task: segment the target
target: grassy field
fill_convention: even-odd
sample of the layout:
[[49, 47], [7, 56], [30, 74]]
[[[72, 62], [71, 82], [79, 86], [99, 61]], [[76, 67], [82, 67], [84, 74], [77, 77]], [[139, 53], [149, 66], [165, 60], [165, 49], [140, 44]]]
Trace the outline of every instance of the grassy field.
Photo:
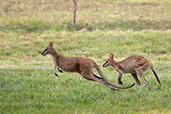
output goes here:
[[[72, 28], [72, 15], [73, 5], [72, 0], [1, 0], [0, 3], [0, 114], [15, 113], [21, 113], [28, 114], [32, 113], [67, 114], [102, 114], [106, 113], [115, 114], [167, 114], [171, 113], [171, 4], [170, 0], [92, 0], [78, 0], [77, 23], [80, 31], [74, 31]], [[84, 79], [79, 75], [75, 73], [58, 73], [58, 79], [53, 73], [53, 67], [50, 55], [44, 57], [40, 54], [45, 48], [49, 42], [53, 40], [55, 49], [61, 54], [68, 56], [85, 56], [95, 60], [108, 79], [117, 84], [117, 74], [112, 67], [103, 68], [102, 65], [109, 55], [109, 53], [113, 52], [117, 61], [121, 60], [130, 55], [138, 54], [143, 56], [152, 62], [162, 83], [162, 87], [159, 86], [153, 74], [150, 70], [145, 73], [146, 78], [149, 83], [147, 87], [139, 86], [135, 86], [130, 89], [125, 90], [113, 91], [109, 89], [105, 86], [98, 83], [88, 81]], [[124, 74], [122, 79], [125, 87], [135, 82], [133, 78], [128, 74]], [[81, 31], [82, 28], [87, 31]]]

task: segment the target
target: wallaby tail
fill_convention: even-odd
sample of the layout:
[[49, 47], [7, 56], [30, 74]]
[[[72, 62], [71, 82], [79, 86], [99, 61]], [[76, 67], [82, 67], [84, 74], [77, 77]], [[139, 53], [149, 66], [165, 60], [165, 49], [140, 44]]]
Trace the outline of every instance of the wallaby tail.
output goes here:
[[127, 89], [132, 87], [136, 84], [135, 83], [129, 86], [125, 87], [117, 85], [111, 82], [105, 77], [103, 73], [100, 69], [96, 63], [95, 64], [94, 66], [99, 74], [105, 82], [105, 83], [110, 85], [116, 88], [123, 89]]
[[160, 85], [161, 85], [160, 79], [159, 78], [156, 72], [152, 66], [151, 69], [157, 80]]

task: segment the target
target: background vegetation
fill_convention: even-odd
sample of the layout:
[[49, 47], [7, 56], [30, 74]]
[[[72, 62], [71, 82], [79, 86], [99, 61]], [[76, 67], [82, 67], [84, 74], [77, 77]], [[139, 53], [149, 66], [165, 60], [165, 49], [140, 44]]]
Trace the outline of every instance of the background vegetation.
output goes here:
[[[72, 28], [72, 16], [73, 4], [72, 0], [1, 0], [0, 3], [0, 113], [57, 113], [86, 113], [90, 114], [103, 113], [116, 113], [125, 114], [129, 113], [134, 114], [140, 113], [144, 114], [161, 113], [166, 114], [171, 113], [171, 37], [171, 4], [170, 0], [95, 0], [78, 0], [77, 24], [80, 30], [75, 32]], [[146, 57], [152, 62], [157, 71], [162, 83], [162, 87], [160, 87], [151, 71], [145, 73], [146, 78], [149, 83], [147, 87], [137, 86], [127, 90], [112, 91], [103, 85], [85, 80], [77, 74], [73, 73], [60, 73], [57, 79], [53, 73], [53, 68], [50, 56], [43, 57], [40, 54], [44, 49], [48, 45], [49, 41], [54, 41], [54, 48], [61, 54], [68, 56], [86, 56], [96, 61], [101, 68], [108, 79], [117, 84], [117, 73], [111, 68], [102, 68], [102, 64], [108, 57], [109, 53], [114, 52], [117, 61], [121, 60], [130, 55], [138, 54]], [[125, 74], [122, 79], [125, 87], [135, 82], [130, 75]]]

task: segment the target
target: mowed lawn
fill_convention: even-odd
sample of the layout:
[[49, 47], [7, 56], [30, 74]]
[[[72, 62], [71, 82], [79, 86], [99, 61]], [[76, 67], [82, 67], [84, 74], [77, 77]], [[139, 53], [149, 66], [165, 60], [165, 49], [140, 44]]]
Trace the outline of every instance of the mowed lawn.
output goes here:
[[[0, 3], [0, 114], [17, 113], [28, 114], [33, 113], [48, 114], [102, 114], [107, 113], [114, 114], [167, 114], [171, 113], [171, 26], [171, 4], [170, 0], [140, 0], [129, 0], [125, 1], [117, 0], [86, 0], [88, 1], [80, 0], [78, 2], [77, 22], [79, 31], [72, 30], [72, 16], [73, 4], [72, 0], [28, 0], [30, 1], [20, 0], [15, 1], [9, 0], [1, 0]], [[114, 91], [111, 90], [104, 85], [98, 83], [85, 80], [79, 74], [66, 72], [62, 73], [57, 71], [59, 78], [53, 74], [53, 67], [51, 55], [41, 56], [41, 52], [43, 51], [50, 41], [54, 41], [54, 47], [58, 53], [68, 56], [81, 56], [88, 57], [96, 61], [107, 78], [118, 85], [117, 79], [118, 73], [111, 67], [105, 68], [101, 67], [111, 52], [115, 54], [116, 61], [119, 61], [131, 55], [142, 55], [152, 62], [162, 83], [162, 86], [159, 85], [152, 71], [149, 70], [144, 74], [148, 82], [148, 87], [140, 86], [135, 86], [129, 89]], [[124, 87], [135, 83], [130, 74], [124, 74], [122, 78]], [[142, 79], [139, 77], [142, 85]]]

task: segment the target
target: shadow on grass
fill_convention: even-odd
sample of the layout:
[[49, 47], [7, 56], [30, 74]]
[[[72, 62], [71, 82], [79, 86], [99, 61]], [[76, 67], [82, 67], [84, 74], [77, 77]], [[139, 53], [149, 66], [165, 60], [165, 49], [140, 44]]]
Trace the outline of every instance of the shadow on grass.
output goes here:
[[[77, 29], [75, 30], [81, 30], [85, 29], [85, 31], [101, 30], [113, 30], [117, 29], [124, 30], [128, 30], [130, 29], [135, 31], [139, 31], [148, 29], [157, 30], [166, 30], [171, 29], [171, 20], [152, 20], [138, 19], [136, 20], [114, 20], [110, 22], [105, 22], [93, 24], [90, 24], [82, 22], [77, 24]], [[73, 31], [72, 24], [71, 22], [66, 22], [66, 21], [62, 23], [50, 24], [52, 23], [48, 24], [43, 23], [41, 24], [28, 24], [30, 25], [17, 24], [14, 26], [0, 26], [0, 31], [14, 31], [31, 32], [39, 32], [49, 30], [62, 31], [64, 30], [69, 31]]]
[[73, 31], [72, 26], [73, 25], [69, 22], [63, 21], [65, 22], [60, 23], [52, 24], [54, 23], [47, 24], [43, 22], [39, 23], [37, 23], [36, 19], [35, 22], [30, 23], [28, 24], [24, 24], [26, 25], [19, 23], [17, 23], [12, 26], [9, 25], [5, 26], [0, 26], [0, 31], [6, 32], [7, 31], [14, 31], [29, 32], [40, 32], [48, 30], [54, 30], [58, 31], [62, 30]]
[[121, 20], [117, 21], [109, 22], [100, 23], [96, 25], [98, 27], [96, 28], [103, 29], [124, 29], [122, 30], [132, 29], [136, 31], [139, 31], [147, 29], [158, 30], [164, 30], [171, 29], [171, 20], [162, 20], [158, 21], [154, 20], [145, 20], [141, 19], [139, 20]]

